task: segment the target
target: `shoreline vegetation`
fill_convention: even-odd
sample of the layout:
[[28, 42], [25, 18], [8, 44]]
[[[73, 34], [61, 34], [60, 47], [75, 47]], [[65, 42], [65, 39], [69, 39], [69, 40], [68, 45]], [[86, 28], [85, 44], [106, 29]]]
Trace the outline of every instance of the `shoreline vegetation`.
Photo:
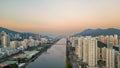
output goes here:
[[69, 56], [70, 54], [68, 50], [67, 44], [68, 45], [67, 43], [66, 48], [66, 68], [72, 68], [72, 67]]

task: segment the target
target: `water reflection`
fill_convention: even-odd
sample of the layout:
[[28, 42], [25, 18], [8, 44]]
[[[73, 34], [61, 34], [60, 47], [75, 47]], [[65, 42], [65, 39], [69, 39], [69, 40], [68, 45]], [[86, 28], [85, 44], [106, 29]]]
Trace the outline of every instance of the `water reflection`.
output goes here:
[[65, 64], [66, 54], [66, 39], [62, 39], [59, 41], [49, 49], [41, 55], [33, 62], [32, 62], [27, 66], [25, 67], [28, 68], [65, 68]]

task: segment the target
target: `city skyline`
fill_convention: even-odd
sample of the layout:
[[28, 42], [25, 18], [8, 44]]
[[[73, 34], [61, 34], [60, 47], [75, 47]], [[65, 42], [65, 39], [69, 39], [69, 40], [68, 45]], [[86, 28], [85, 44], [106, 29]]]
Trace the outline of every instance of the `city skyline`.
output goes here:
[[77, 1], [69, 0], [71, 1], [63, 0], [35, 0], [37, 1], [31, 0], [12, 0], [8, 1], [6, 0], [2, 1], [2, 0], [0, 2], [0, 26], [3, 27], [16, 30], [19, 31], [23, 31], [39, 33], [40, 32], [44, 33], [59, 34], [57, 33], [67, 34], [79, 32], [85, 29], [90, 28], [112, 28], [119, 28], [120, 24], [119, 25], [120, 19], [120, 1], [118, 0], [105, 0], [97, 1], [91, 0], [93, 1], [83, 0]]

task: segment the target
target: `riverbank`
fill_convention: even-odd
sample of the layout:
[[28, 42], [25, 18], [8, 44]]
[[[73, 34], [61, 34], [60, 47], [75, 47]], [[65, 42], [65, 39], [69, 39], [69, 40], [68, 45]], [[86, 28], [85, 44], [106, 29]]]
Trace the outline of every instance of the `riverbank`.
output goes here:
[[46, 51], [51, 47], [53, 46], [51, 45], [54, 45], [58, 40], [59, 42], [59, 39], [50, 44], [43, 44], [46, 46], [42, 49], [38, 48], [35, 50], [39, 51], [39, 52], [32, 56], [33, 57], [29, 60], [22, 66], [19, 68], [25, 68], [28, 64], [32, 62], [36, 59], [39, 57], [37, 56], [39, 56]]
[[4, 67], [1, 68], [25, 68], [25, 66], [29, 64], [31, 62], [32, 62], [39, 56], [44, 52], [48, 50], [46, 49], [48, 49], [58, 41], [61, 39], [57, 39], [55, 40], [51, 43], [47, 43], [39, 45], [36, 47], [32, 47], [28, 49], [27, 49], [21, 53], [20, 53], [17, 55], [13, 56], [8, 59], [5, 59], [7, 60], [3, 62], [0, 64]]
[[52, 45], [53, 46], [48, 49], [46, 50], [48, 51], [46, 51], [39, 56], [36, 58], [38, 59], [36, 59], [32, 62], [28, 64], [25, 68], [65, 68], [65, 66], [66, 60], [65, 62], [66, 58], [66, 46], [65, 41], [67, 41], [63, 38], [64, 39], [59, 40], [56, 44]]

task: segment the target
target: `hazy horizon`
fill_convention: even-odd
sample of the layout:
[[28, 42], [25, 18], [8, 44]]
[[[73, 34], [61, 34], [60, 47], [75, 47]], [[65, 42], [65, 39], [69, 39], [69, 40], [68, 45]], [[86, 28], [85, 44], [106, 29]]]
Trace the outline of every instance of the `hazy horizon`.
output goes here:
[[65, 34], [76, 33], [89, 28], [94, 28], [92, 29], [99, 28], [120, 28], [120, 0], [102, 0], [98, 1], [94, 0], [89, 1], [89, 0], [51, 0], [1, 0], [0, 3], [0, 26], [3, 27], [8, 28], [13, 30], [30, 32], [39, 33], [57, 34], [62, 33], [60, 34]]

